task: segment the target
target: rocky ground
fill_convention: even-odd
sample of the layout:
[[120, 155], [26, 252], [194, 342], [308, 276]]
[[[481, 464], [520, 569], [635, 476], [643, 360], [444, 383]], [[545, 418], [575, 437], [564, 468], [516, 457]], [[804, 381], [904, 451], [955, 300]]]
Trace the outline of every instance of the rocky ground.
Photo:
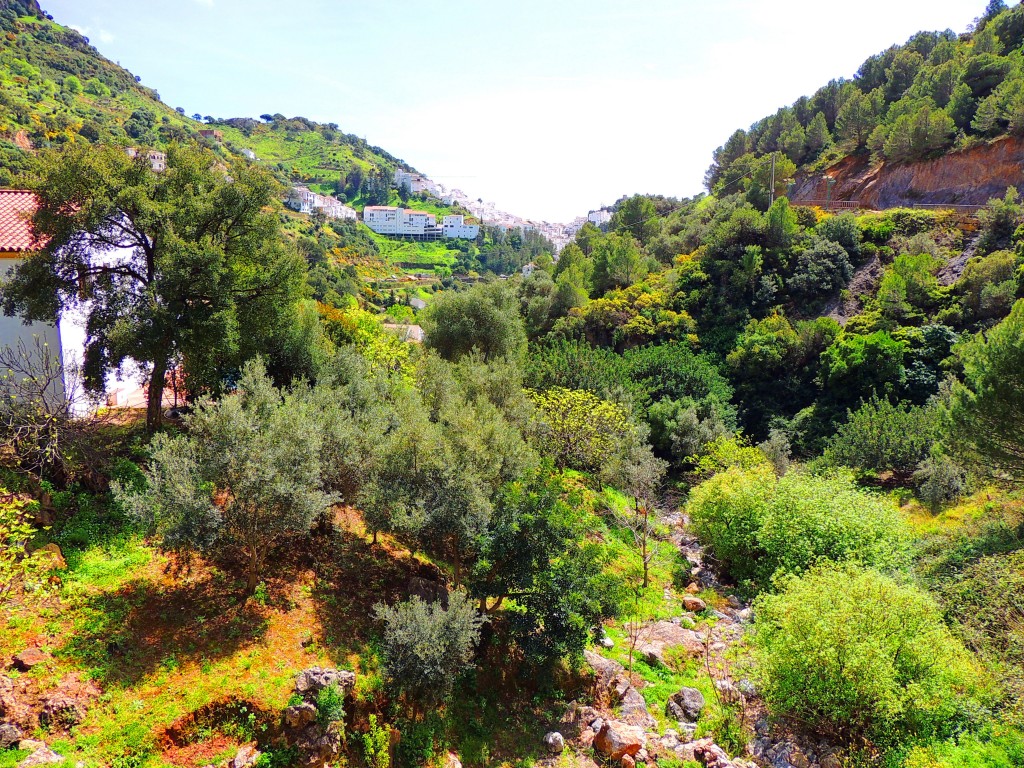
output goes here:
[[[708, 702], [697, 688], [683, 687], [669, 698], [664, 715], [676, 726], [660, 729], [642, 694], [645, 683], [638, 675], [630, 675], [623, 665], [595, 650], [584, 655], [595, 676], [589, 703], [572, 702], [557, 729], [544, 734], [544, 742], [552, 756], [542, 764], [584, 768], [611, 763], [630, 768], [645, 764], [652, 766], [665, 759], [696, 762], [709, 768], [749, 768], [756, 765], [774, 768], [838, 768], [839, 760], [829, 746], [798, 743], [792, 735], [769, 721], [753, 684], [734, 669], [732, 652], [744, 637], [752, 617], [750, 606], [730, 593], [706, 562], [702, 545], [689, 531], [686, 517], [676, 512], [662, 519], [671, 526], [673, 542], [690, 565], [690, 583], [682, 600], [680, 615], [669, 620], [651, 621], [636, 631], [636, 654], [653, 664], [665, 664], [667, 657], [682, 655], [698, 659], [712, 679], [717, 699], [735, 710], [749, 737], [745, 754], [731, 756], [710, 737], [694, 738]], [[714, 589], [723, 599], [721, 609], [712, 609], [696, 593]], [[716, 620], [701, 629], [695, 627], [695, 618], [710, 611]], [[666, 591], [666, 600], [676, 600], [670, 589]], [[604, 649], [611, 648], [611, 640], [603, 640]]]

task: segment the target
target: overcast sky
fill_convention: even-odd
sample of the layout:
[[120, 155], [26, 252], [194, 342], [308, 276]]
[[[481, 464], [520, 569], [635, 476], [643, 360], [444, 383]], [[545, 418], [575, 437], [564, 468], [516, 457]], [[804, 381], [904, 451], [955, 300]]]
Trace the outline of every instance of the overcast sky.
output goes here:
[[508, 0], [391, 1], [363, 0], [42, 0], [58, 22], [81, 29], [102, 54], [130, 69], [172, 106], [221, 118], [279, 112], [335, 123], [400, 157], [432, 178], [525, 217], [564, 222], [628, 193], [697, 194], [713, 151], [733, 132], [839, 76], [851, 77], [865, 58], [922, 30], [964, 30], [984, 9], [986, 0], [860, 0], [855, 4], [821, 0]]

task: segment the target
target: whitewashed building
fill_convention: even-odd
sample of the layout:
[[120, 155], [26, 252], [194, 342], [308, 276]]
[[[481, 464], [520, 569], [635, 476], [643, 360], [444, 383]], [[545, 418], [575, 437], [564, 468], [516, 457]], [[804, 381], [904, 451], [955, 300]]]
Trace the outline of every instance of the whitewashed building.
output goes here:
[[137, 157], [141, 154], [149, 160], [151, 167], [154, 172], [161, 172], [166, 170], [166, 153], [155, 150], [150, 150], [140, 149], [133, 147], [128, 147], [126, 150], [127, 155], [133, 159]]
[[292, 188], [286, 201], [288, 207], [301, 213], [311, 214], [319, 211], [324, 213], [328, 218], [353, 220], [357, 219], [356, 211], [350, 207], [343, 204], [336, 198], [315, 193], [305, 186]]
[[592, 211], [588, 214], [587, 220], [599, 227], [607, 224], [611, 221], [612, 215], [609, 211], [602, 209], [598, 210]]
[[467, 224], [463, 215], [446, 215], [442, 221], [442, 233], [445, 238], [470, 239], [475, 239], [479, 233], [479, 225]]

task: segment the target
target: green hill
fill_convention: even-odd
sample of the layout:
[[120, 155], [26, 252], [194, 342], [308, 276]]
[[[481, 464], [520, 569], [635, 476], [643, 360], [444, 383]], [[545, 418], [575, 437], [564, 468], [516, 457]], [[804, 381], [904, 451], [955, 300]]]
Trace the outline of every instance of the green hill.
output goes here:
[[[81, 33], [60, 25], [41, 10], [36, 0], [0, 0], [0, 186], [10, 185], [23, 166], [27, 149], [80, 140], [118, 144], [161, 147], [173, 141], [202, 141], [224, 156], [250, 148], [286, 183], [308, 183], [319, 192], [344, 194], [347, 184], [350, 200], [359, 205], [368, 194], [388, 195], [388, 184], [396, 167], [411, 168], [407, 164], [361, 138], [341, 131], [336, 124], [321, 125], [302, 117], [266, 116], [266, 122], [246, 117], [214, 122], [165, 105], [156, 91], [141, 84], [134, 74], [102, 56]], [[200, 136], [203, 128], [222, 131], [222, 141]]]
[[[813, 93], [754, 123], [748, 130], [736, 130], [716, 152], [705, 179], [708, 189], [718, 193], [743, 189], [752, 203], [766, 209], [768, 202], [768, 156], [775, 155], [777, 192], [785, 192], [785, 179], [819, 173], [851, 155], [871, 159], [871, 163], [908, 164], [972, 150], [1024, 130], [1024, 6], [1008, 8], [1002, 0], [993, 0], [969, 33], [959, 35], [951, 30], [917, 33], [901, 46], [894, 46], [865, 60], [852, 79], [835, 79]], [[1019, 174], [1010, 183], [1024, 182]]]

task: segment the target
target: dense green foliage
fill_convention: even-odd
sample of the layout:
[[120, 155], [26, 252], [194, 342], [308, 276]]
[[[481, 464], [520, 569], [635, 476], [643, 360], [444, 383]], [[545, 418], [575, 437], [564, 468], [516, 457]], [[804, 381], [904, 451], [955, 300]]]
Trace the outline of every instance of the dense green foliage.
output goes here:
[[[767, 200], [757, 173], [747, 176], [751, 169], [763, 172], [771, 154], [791, 168], [820, 169], [849, 152], [868, 151], [894, 163], [919, 160], [1024, 130], [1024, 59], [1021, 54], [1024, 8], [1000, 6], [977, 20], [973, 33], [959, 36], [951, 30], [918, 33], [901, 46], [894, 46], [865, 60], [852, 80], [837, 78], [815, 92], [735, 133], [717, 150], [704, 181], [714, 193], [739, 183], [749, 201], [766, 209]], [[781, 178], [794, 175], [784, 169]]]
[[764, 588], [779, 574], [800, 573], [823, 561], [840, 562], [853, 561], [887, 570], [897, 569], [907, 562], [908, 533], [893, 504], [861, 490], [844, 477], [821, 477], [793, 471], [778, 479], [767, 464], [749, 469], [729, 468], [693, 489], [688, 509], [695, 530], [712, 548], [714, 555], [735, 579]]
[[867, 569], [823, 567], [785, 582], [781, 593], [758, 598], [755, 643], [765, 699], [772, 712], [824, 734], [837, 736], [853, 742], [866, 738], [884, 748], [951, 736], [970, 726], [978, 705], [978, 674], [963, 647], [949, 633], [934, 602], [924, 592]]
[[322, 489], [320, 454], [323, 439], [316, 418], [299, 393], [277, 391], [261, 364], [253, 361], [244, 367], [237, 393], [217, 401], [204, 400], [187, 419], [189, 434], [172, 437], [162, 433], [154, 438], [143, 488], [114, 483], [114, 492], [121, 503], [170, 549], [201, 552], [216, 556], [237, 551], [245, 562], [246, 591], [255, 590], [270, 552], [286, 535], [306, 531], [332, 500]]
[[955, 387], [949, 411], [953, 438], [960, 451], [982, 471], [996, 474], [1019, 484], [1024, 480], [1024, 351], [1024, 301], [1019, 301], [1005, 320], [982, 337], [977, 338], [960, 349], [965, 371], [964, 383]]
[[378, 604], [374, 611], [384, 627], [381, 645], [382, 660], [388, 684], [407, 698], [415, 711], [424, 705], [443, 703], [452, 691], [457, 675], [469, 668], [473, 646], [478, 637], [481, 619], [470, 600], [463, 593], [455, 592], [448, 596], [446, 606], [439, 602], [428, 603], [415, 596], [393, 606]]

